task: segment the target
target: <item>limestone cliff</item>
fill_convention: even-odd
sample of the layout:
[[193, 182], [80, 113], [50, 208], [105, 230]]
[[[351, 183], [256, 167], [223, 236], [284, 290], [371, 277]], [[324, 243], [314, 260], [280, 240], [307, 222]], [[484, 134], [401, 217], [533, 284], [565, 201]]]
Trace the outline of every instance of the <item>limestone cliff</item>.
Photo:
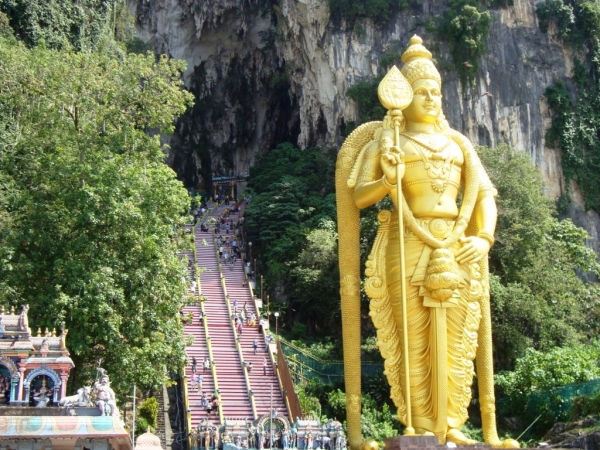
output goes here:
[[[258, 151], [271, 148], [279, 142], [289, 141], [303, 148], [311, 146], [340, 146], [347, 123], [356, 119], [356, 105], [345, 94], [348, 87], [359, 81], [371, 79], [382, 73], [381, 60], [384, 53], [401, 52], [412, 35], [419, 34], [434, 54], [443, 77], [444, 112], [452, 126], [467, 135], [476, 143], [493, 146], [504, 143], [529, 153], [544, 175], [549, 195], [555, 197], [564, 191], [559, 152], [545, 147], [544, 136], [551, 120], [543, 95], [544, 89], [557, 79], [568, 79], [571, 70], [570, 55], [551, 35], [539, 31], [534, 0], [515, 0], [513, 6], [492, 11], [493, 18], [485, 56], [481, 60], [474, 87], [463, 90], [457, 74], [452, 70], [448, 48], [427, 33], [424, 24], [437, 14], [443, 14], [444, 2], [424, 0], [418, 8], [401, 11], [384, 26], [366, 18], [350, 28], [331, 20], [326, 0], [279, 0], [274, 4], [253, 0], [216, 0], [209, 2], [194, 0], [128, 0], [137, 17], [138, 36], [154, 49], [188, 61], [186, 84], [196, 94], [195, 108], [179, 120], [176, 133], [172, 139], [172, 164], [189, 185], [208, 185], [211, 174], [244, 173], [252, 163]], [[582, 212], [576, 187], [571, 214], [577, 223], [585, 227], [597, 242], [600, 223], [596, 214]]]

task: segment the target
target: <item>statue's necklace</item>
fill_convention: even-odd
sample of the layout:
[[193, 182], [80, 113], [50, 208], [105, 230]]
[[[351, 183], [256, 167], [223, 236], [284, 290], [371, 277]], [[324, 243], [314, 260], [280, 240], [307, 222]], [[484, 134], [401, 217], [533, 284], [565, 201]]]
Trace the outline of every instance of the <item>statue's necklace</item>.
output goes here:
[[422, 147], [428, 150], [433, 153], [440, 153], [450, 145], [450, 139], [446, 136], [438, 134], [433, 134], [421, 133], [415, 134], [403, 133], [403, 135], [412, 141], [418, 144]]
[[[415, 148], [419, 153], [421, 157], [428, 176], [432, 179], [431, 186], [434, 192], [438, 193], [442, 193], [446, 190], [454, 159], [450, 152], [445, 158], [442, 153], [450, 144], [450, 140], [445, 136], [436, 136], [421, 134], [414, 136], [404, 133], [403, 135], [413, 142]], [[423, 143], [424, 139], [428, 143]], [[430, 155], [425, 155], [426, 151]]]

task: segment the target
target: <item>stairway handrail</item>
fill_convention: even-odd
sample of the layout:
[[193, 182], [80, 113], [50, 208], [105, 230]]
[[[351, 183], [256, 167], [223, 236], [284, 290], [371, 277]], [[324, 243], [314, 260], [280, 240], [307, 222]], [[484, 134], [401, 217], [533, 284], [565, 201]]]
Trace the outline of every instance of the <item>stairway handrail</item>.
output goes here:
[[298, 351], [306, 356], [323, 364], [343, 364], [343, 361], [339, 360], [324, 360], [318, 357], [311, 354], [305, 349], [303, 349], [293, 344], [284, 338], [280, 336], [280, 340], [286, 345]]
[[[224, 420], [222, 402], [221, 395], [218, 383], [217, 376], [217, 367], [214, 359], [214, 355], [212, 349], [212, 338], [207, 334], [207, 346], [211, 363], [211, 370], [213, 374], [213, 379], [215, 392], [217, 396], [219, 404], [220, 405], [218, 409], [220, 423], [223, 424]], [[213, 244], [215, 240], [214, 235], [214, 229], [212, 229], [211, 232], [213, 239]], [[208, 321], [206, 321], [206, 332], [208, 333]], [[217, 250], [214, 245], [212, 245], [216, 252]]]
[[[186, 413], [186, 420], [188, 439], [188, 445], [191, 447], [192, 416], [191, 418], [190, 410], [189, 395], [187, 383], [187, 377], [185, 374], [185, 365], [183, 368], [183, 381], [182, 379], [183, 389], [184, 405]], [[195, 225], [193, 225], [191, 230], [191, 234], [193, 238], [193, 247], [194, 267], [197, 263], [196, 239], [195, 232]], [[198, 287], [198, 292], [201, 293], [200, 282], [200, 278], [199, 271], [195, 271], [195, 275], [196, 283]], [[195, 297], [195, 292], [193, 294]], [[198, 298], [199, 301], [200, 294]]]
[[276, 340], [277, 352], [277, 375], [281, 388], [281, 392], [289, 414], [290, 422], [294, 421], [296, 417], [301, 417], [302, 413], [298, 396], [294, 388], [293, 380], [292, 380], [289, 367], [281, 346], [281, 342], [278, 337]]
[[215, 203], [212, 205], [212, 209], [207, 207], [205, 213], [201, 216], [193, 226], [193, 231], [195, 234], [195, 231], [198, 226], [198, 225], [202, 224], [207, 216], [212, 215], [215, 209], [219, 208], [219, 203]]
[[191, 449], [191, 441], [192, 421], [189, 402], [187, 382], [187, 378], [184, 373], [182, 380], [183, 388], [184, 405], [186, 413], [186, 422], [188, 439], [188, 444]]
[[[222, 270], [222, 265], [216, 247], [216, 240], [214, 230], [213, 232], [213, 242], [216, 250], [215, 253], [218, 263], [217, 267], [218, 267], [221, 284], [229, 317], [230, 324], [232, 328], [237, 352], [241, 365], [244, 361], [243, 354], [240, 342], [240, 338], [238, 335], [233, 319], [230, 302], [229, 295], [226, 288], [225, 277]], [[242, 370], [246, 384], [247, 391], [253, 415], [254, 420], [258, 419], [253, 392], [247, 370], [242, 366]]]
[[[220, 403], [220, 393], [218, 381], [218, 373], [216, 365], [214, 361], [214, 356], [212, 346], [212, 340], [209, 333], [208, 320], [209, 319], [205, 311], [204, 301], [205, 297], [202, 294], [202, 286], [199, 274], [197, 282], [199, 297], [199, 304], [202, 314], [202, 323], [205, 334], [205, 341], [209, 357], [213, 382], [214, 391], [219, 399]], [[220, 420], [223, 423], [221, 408], [219, 408]], [[196, 248], [194, 245], [194, 253], [196, 253]]]
[[[303, 363], [299, 360], [295, 360], [294, 363], [296, 365], [306, 369], [307, 372], [311, 372], [315, 374], [319, 377], [323, 379], [328, 379], [331, 381], [332, 378], [338, 378], [343, 379], [343, 373], [338, 375], [336, 374], [329, 374], [321, 372]], [[308, 379], [312, 377], [303, 375], [297, 375], [304, 379]], [[284, 353], [286, 360], [290, 358], [289, 356], [285, 355], [285, 351]], [[294, 371], [295, 373], [298, 371]]]

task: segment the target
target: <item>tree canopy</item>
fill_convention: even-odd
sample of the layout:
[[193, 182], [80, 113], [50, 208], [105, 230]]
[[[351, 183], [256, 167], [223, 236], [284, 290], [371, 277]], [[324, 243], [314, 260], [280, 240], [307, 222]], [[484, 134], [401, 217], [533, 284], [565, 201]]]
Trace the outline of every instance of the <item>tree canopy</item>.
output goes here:
[[173, 119], [191, 104], [191, 95], [182, 90], [181, 73], [184, 63], [152, 55], [121, 54], [118, 60], [103, 53], [78, 53], [70, 49], [50, 50], [41, 45], [30, 49], [4, 38], [0, 43], [0, 220], [4, 230], [0, 236], [0, 302], [16, 305], [29, 303], [32, 326], [69, 329], [68, 346], [76, 365], [76, 383], [85, 383], [98, 359], [103, 358], [103, 367], [115, 376], [115, 388], [128, 389], [134, 382], [150, 387], [162, 382], [167, 369], [180, 367], [185, 354], [178, 314], [187, 288], [182, 276], [186, 271], [176, 255], [181, 242], [176, 231], [186, 218], [189, 201], [186, 191], [166, 163], [159, 134], [173, 131]]
[[528, 347], [546, 352], [554, 347], [581, 342], [597, 334], [596, 317], [600, 303], [600, 293], [596, 284], [587, 282], [577, 275], [585, 272], [600, 273], [596, 255], [584, 244], [588, 236], [584, 230], [575, 226], [569, 219], [558, 220], [550, 199], [545, 196], [542, 178], [526, 153], [513, 150], [505, 145], [495, 149], [479, 148], [481, 159], [497, 189], [498, 221], [495, 244], [490, 254], [492, 309], [495, 367], [500, 370], [512, 369], [517, 358], [524, 355]]
[[337, 273], [337, 233], [335, 229], [335, 207], [333, 189], [335, 153], [313, 148], [301, 151], [290, 144], [281, 144], [275, 149], [260, 156], [258, 163], [250, 171], [249, 194], [253, 198], [247, 210], [247, 226], [248, 240], [254, 242], [253, 249], [261, 255], [260, 259], [266, 272], [269, 289], [276, 287], [282, 288], [287, 300], [287, 317], [282, 317], [285, 324], [291, 325], [301, 323], [314, 335], [330, 335], [337, 327], [332, 328], [339, 316], [338, 294], [339, 284]]

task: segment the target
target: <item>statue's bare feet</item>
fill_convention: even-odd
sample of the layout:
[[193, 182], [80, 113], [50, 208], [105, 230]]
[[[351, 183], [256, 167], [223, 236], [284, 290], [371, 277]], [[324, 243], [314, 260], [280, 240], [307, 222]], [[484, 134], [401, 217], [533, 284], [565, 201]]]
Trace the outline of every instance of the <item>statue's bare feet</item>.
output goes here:
[[501, 442], [501, 448], [520, 448], [520, 446], [519, 442], [513, 439], [507, 439]]
[[417, 436], [435, 436], [435, 434], [423, 428], [416, 428], [415, 431]]
[[492, 446], [494, 448], [520, 448], [520, 446], [519, 442], [513, 439], [506, 439], [502, 442], [497, 436], [495, 440], [487, 441], [485, 443]]
[[362, 446], [361, 445], [361, 450], [378, 450], [378, 442], [373, 439], [366, 439], [365, 441], [364, 439]]
[[477, 443], [477, 441], [468, 438], [461, 432], [457, 429], [449, 429], [446, 435], [446, 441], [454, 443], [458, 445], [472, 445]]

